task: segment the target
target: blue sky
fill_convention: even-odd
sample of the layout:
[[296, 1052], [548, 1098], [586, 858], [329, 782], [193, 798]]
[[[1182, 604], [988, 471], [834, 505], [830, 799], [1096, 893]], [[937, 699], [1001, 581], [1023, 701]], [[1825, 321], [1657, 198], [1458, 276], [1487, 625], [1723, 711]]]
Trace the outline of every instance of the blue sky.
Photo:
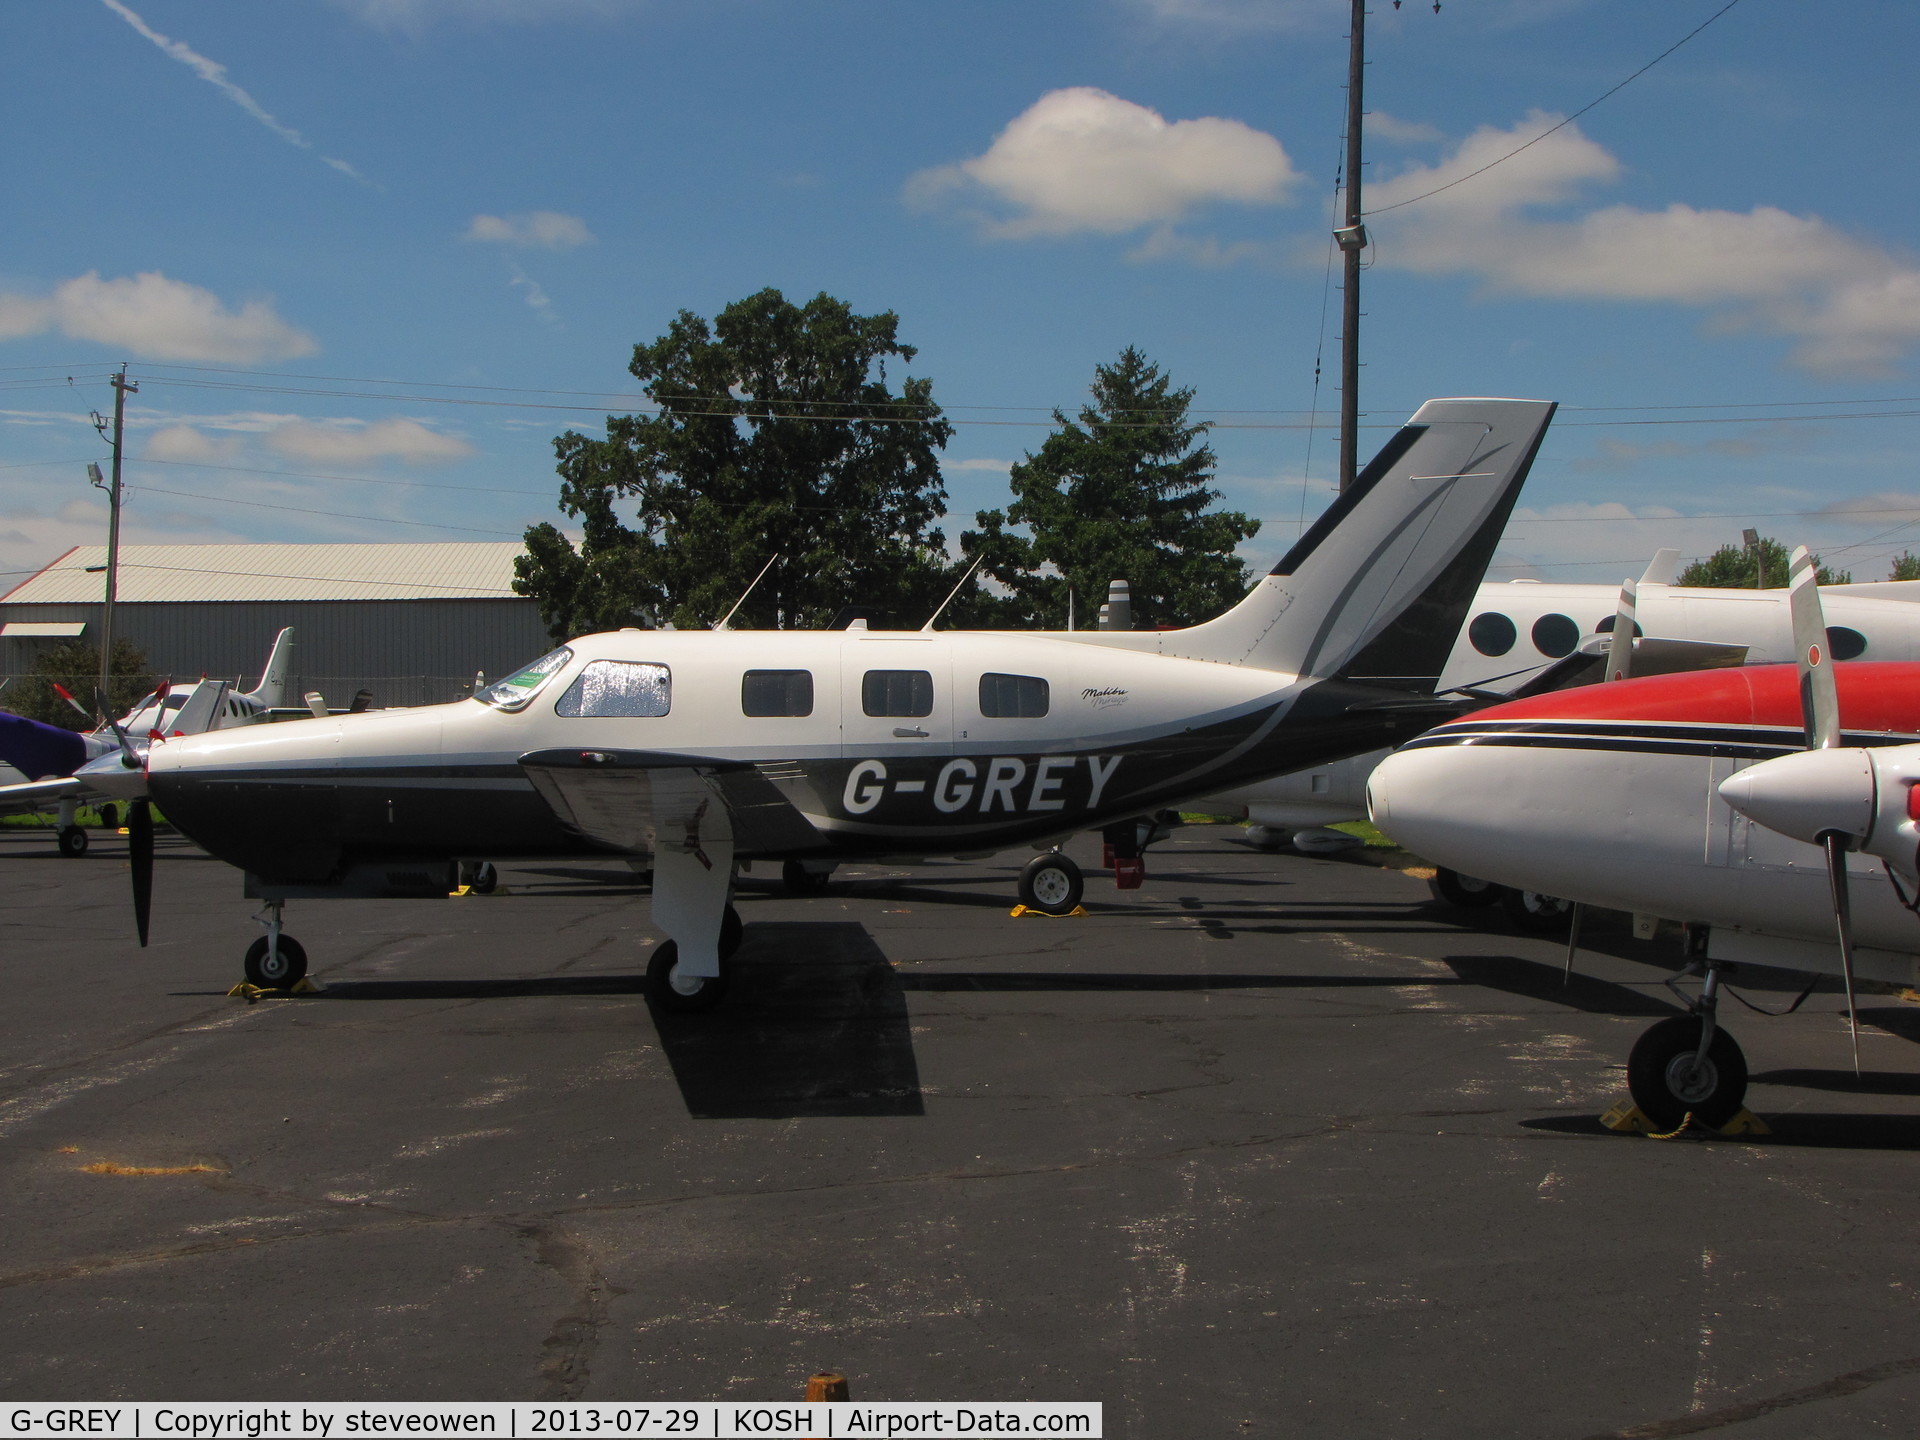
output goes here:
[[[553, 512], [550, 436], [618, 409], [632, 343], [768, 285], [893, 311], [959, 430], [947, 453], [951, 535], [1006, 497], [1005, 465], [1042, 440], [1050, 407], [1077, 405], [1095, 366], [1133, 343], [1170, 371], [1213, 419], [1225, 500], [1266, 522], [1242, 553], [1269, 562], [1326, 501], [1333, 461], [1338, 298], [1326, 282], [1328, 208], [1342, 129], [1346, 7], [1337, 0], [1061, 0], [943, 4], [837, 0], [18, 0], [0, 19], [0, 195], [0, 571], [16, 572], [105, 533], [82, 467], [104, 453], [85, 416], [110, 407], [105, 367], [132, 364], [131, 540], [507, 539]], [[1700, 554], [1754, 524], [1875, 579], [1920, 533], [1910, 442], [1920, 415], [1920, 192], [1913, 184], [1910, 57], [1920, 49], [1920, 12], [1891, 0], [1838, 7], [1742, 0], [1686, 46], [1580, 120], [1439, 196], [1378, 215], [1365, 292], [1363, 403], [1372, 426], [1391, 427], [1428, 395], [1519, 394], [1564, 402], [1496, 573], [1613, 582], [1662, 543]], [[1382, 0], [1371, 22], [1369, 204], [1407, 199], [1513, 150], [1615, 85], [1721, 8], [1715, 0], [1414, 0], [1398, 13]], [[1320, 427], [1305, 428], [1321, 351]]]

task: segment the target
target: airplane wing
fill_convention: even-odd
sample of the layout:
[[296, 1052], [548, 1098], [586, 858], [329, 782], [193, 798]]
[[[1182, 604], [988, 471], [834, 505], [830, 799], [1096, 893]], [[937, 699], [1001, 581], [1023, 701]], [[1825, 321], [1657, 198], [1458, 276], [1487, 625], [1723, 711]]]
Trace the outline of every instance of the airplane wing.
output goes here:
[[563, 824], [596, 842], [626, 851], [651, 851], [663, 830], [671, 843], [682, 829], [716, 806], [729, 820], [735, 846], [742, 852], [794, 853], [826, 848], [823, 836], [757, 766], [740, 762], [654, 752], [563, 749], [532, 752], [519, 759], [532, 784]]
[[0, 786], [0, 811], [35, 811], [45, 809], [67, 798], [77, 798], [92, 792], [85, 782], [73, 777], [58, 778]]

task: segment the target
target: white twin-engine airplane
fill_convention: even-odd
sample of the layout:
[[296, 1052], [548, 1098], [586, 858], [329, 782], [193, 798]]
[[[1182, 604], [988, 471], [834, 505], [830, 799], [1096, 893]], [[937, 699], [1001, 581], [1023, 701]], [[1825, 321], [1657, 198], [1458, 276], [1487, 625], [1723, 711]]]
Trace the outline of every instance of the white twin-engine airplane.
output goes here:
[[1650, 1119], [1669, 1128], [1688, 1115], [1716, 1127], [1738, 1114], [1747, 1081], [1744, 1056], [1717, 1019], [1719, 991], [1746, 964], [1845, 978], [1851, 1017], [1855, 974], [1910, 987], [1920, 980], [1920, 665], [1896, 662], [1833, 665], [1811, 560], [1803, 548], [1794, 554], [1790, 603], [1799, 663], [1624, 680], [1497, 706], [1434, 730], [1387, 758], [1373, 774], [1368, 794], [1376, 825], [1435, 863], [1505, 885], [1687, 924], [1689, 967], [1704, 982], [1687, 1015], [1659, 1021], [1633, 1047], [1627, 1074], [1634, 1101]]
[[[1458, 708], [1433, 694], [1436, 680], [1553, 413], [1551, 402], [1457, 398], [1427, 402], [1245, 600], [1212, 622], [1175, 632], [614, 632], [581, 637], [463, 702], [170, 740], [94, 763], [89, 778], [144, 805], [148, 795], [186, 836], [248, 873], [247, 894], [269, 902], [247, 969], [255, 984], [291, 985], [304, 972], [304, 954], [280, 929], [280, 904], [296, 897], [445, 894], [461, 859], [593, 854], [651, 855], [654, 923], [669, 936], [648, 965], [650, 992], [662, 1006], [697, 1010], [719, 1002], [740, 924], [728, 901], [737, 862], [768, 859], [821, 866], [858, 857], [978, 856], [1128, 822], [1185, 797], [1410, 738]], [[1064, 914], [1078, 901], [1079, 873], [1057, 850], [1028, 865], [1021, 895], [1035, 907]], [[145, 939], [150, 842], [135, 847], [136, 918]]]

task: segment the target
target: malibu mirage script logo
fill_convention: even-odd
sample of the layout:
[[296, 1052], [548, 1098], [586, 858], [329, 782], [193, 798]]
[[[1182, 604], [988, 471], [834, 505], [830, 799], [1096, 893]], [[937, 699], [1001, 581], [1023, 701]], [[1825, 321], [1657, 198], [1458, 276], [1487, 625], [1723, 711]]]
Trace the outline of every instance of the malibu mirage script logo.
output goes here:
[[1094, 708], [1102, 709], [1122, 705], [1126, 702], [1129, 692], [1122, 687], [1088, 687], [1081, 690], [1082, 698], [1092, 704]]

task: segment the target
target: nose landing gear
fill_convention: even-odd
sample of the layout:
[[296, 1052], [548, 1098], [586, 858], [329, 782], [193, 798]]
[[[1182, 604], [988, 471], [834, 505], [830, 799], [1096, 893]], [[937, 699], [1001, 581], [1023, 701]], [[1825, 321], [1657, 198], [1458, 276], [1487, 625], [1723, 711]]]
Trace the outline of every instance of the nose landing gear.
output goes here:
[[[1661, 1020], [1646, 1031], [1635, 1044], [1628, 1060], [1627, 1077], [1631, 1098], [1648, 1120], [1666, 1129], [1676, 1129], [1690, 1113], [1697, 1123], [1717, 1130], [1741, 1113], [1748, 1073], [1744, 1054], [1733, 1038], [1716, 1024], [1722, 966], [1707, 960], [1700, 995], [1689, 1003], [1692, 1014]], [[1677, 976], [1667, 982], [1678, 994]], [[1697, 964], [1680, 974], [1698, 973]]]
[[283, 901], [270, 901], [255, 919], [266, 928], [267, 934], [256, 939], [246, 953], [243, 965], [246, 982], [261, 989], [291, 989], [305, 977], [308, 965], [306, 953], [298, 941], [283, 933], [281, 928]]

